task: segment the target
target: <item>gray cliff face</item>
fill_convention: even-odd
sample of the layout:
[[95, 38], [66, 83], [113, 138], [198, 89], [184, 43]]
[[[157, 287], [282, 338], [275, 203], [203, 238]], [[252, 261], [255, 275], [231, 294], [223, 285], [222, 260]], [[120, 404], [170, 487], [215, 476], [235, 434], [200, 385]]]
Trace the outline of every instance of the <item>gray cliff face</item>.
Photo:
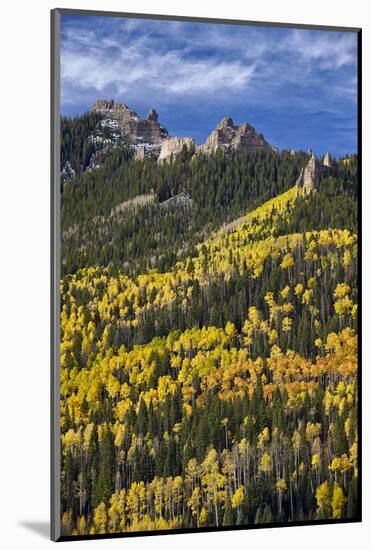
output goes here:
[[157, 162], [163, 162], [179, 154], [185, 146], [188, 150], [195, 150], [195, 143], [193, 138], [186, 137], [182, 138], [174, 137], [169, 137], [163, 141], [161, 147], [160, 155]]
[[222, 119], [216, 128], [211, 133], [204, 144], [199, 147], [199, 152], [206, 154], [210, 154], [219, 149], [226, 151], [231, 150], [236, 150], [238, 151], [245, 150], [264, 149], [273, 152], [277, 150], [273, 147], [265, 140], [263, 135], [256, 132], [255, 128], [247, 123], [244, 123], [240, 125], [234, 125], [230, 116]]
[[322, 165], [311, 150], [311, 156], [307, 164], [301, 171], [299, 177], [296, 182], [296, 187], [300, 190], [305, 194], [307, 194], [318, 189], [319, 179], [327, 172], [329, 168], [333, 164], [325, 164], [326, 156]]
[[160, 146], [162, 141], [168, 136], [168, 132], [158, 121], [158, 113], [153, 109], [150, 110], [146, 119], [140, 118], [137, 113], [124, 104], [114, 102], [114, 100], [97, 100], [92, 109], [92, 110], [101, 114], [104, 117], [101, 123], [102, 127], [116, 128], [122, 140], [130, 145], [136, 145], [147, 144]]

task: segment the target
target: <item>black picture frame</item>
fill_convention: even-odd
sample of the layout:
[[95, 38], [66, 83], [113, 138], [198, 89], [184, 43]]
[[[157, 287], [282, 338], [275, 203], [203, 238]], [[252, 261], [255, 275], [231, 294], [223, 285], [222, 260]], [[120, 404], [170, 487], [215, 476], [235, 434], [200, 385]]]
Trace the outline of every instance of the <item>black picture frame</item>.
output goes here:
[[[50, 413], [51, 423], [51, 476], [50, 495], [51, 517], [51, 539], [56, 542], [82, 540], [136, 537], [206, 532], [230, 531], [273, 528], [277, 527], [284, 528], [296, 526], [332, 525], [362, 522], [362, 370], [361, 366], [362, 346], [362, 184], [362, 29], [357, 27], [345, 27], [310, 24], [301, 24], [181, 16], [74, 9], [56, 8], [51, 11], [51, 101], [50, 106], [51, 144], [51, 233], [50, 265], [51, 279], [51, 405]], [[358, 256], [359, 278], [359, 301], [358, 316], [359, 338], [358, 364], [359, 368], [358, 381], [359, 404], [358, 417], [358, 432], [359, 436], [358, 455], [359, 470], [358, 481], [358, 512], [356, 518], [351, 518], [302, 521], [293, 521], [289, 523], [272, 523], [147, 531], [67, 536], [61, 536], [60, 513], [60, 420], [59, 392], [60, 388], [60, 366], [59, 355], [60, 337], [59, 332], [60, 314], [60, 292], [59, 288], [60, 272], [60, 88], [60, 20], [62, 15], [76, 15], [170, 21], [223, 24], [244, 26], [315, 30], [357, 33], [357, 122], [358, 188], [359, 251]]]

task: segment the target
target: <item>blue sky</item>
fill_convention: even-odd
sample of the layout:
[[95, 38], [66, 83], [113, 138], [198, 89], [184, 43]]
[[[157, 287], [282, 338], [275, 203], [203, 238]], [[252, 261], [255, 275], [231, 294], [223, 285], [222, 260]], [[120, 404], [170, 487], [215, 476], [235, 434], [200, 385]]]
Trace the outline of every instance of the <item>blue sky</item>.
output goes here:
[[356, 151], [357, 130], [357, 38], [354, 32], [336, 32], [217, 24], [76, 15], [63, 15], [61, 26], [61, 96], [62, 114], [73, 116], [88, 111], [97, 98], [111, 98], [127, 104], [141, 116], [145, 116], [151, 106], [158, 111], [160, 120], [172, 135], [193, 137], [200, 144], [223, 117], [231, 116], [235, 123], [249, 122], [272, 144], [280, 148], [303, 149], [311, 148], [319, 155], [328, 150], [337, 156]]

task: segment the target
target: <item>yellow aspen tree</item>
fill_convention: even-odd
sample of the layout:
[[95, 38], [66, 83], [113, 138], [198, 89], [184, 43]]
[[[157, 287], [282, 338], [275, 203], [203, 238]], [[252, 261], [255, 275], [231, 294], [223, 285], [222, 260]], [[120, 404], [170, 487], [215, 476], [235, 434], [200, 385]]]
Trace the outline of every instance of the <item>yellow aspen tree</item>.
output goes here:
[[241, 506], [244, 502], [245, 498], [245, 489], [243, 485], [240, 485], [232, 496], [231, 500], [232, 508], [237, 508]]
[[331, 511], [330, 508], [330, 488], [327, 480], [318, 487], [316, 491], [317, 511], [318, 515], [321, 519], [325, 519], [329, 517]]
[[94, 515], [94, 520], [93, 518], [95, 531], [97, 533], [101, 533], [103, 534], [107, 532], [108, 520], [108, 518], [106, 506], [104, 502], [102, 502], [95, 508]]
[[342, 487], [338, 483], [334, 483], [333, 494], [331, 502], [332, 510], [332, 514], [334, 519], [340, 519], [343, 514], [343, 510], [347, 500], [344, 494]]

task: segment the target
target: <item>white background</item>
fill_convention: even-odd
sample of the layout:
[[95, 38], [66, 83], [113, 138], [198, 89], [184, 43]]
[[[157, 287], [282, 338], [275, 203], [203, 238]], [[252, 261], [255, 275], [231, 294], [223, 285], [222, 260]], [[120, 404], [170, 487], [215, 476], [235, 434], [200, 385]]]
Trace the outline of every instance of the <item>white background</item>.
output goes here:
[[[0, 236], [1, 240], [0, 301], [1, 344], [0, 351], [1, 384], [0, 405], [0, 545], [6, 549], [18, 548], [37, 549], [54, 544], [48, 540], [49, 502], [49, 199], [49, 32], [49, 9], [63, 7], [226, 18], [268, 21], [363, 27], [364, 128], [370, 130], [370, 18], [365, 0], [309, 1], [267, 0], [251, 3], [245, 0], [231, 0], [217, 4], [216, 0], [156, 1], [83, 0], [63, 1], [60, 5], [48, 0], [5, 0], [1, 8], [0, 49], [1, 60], [0, 107]], [[211, 545], [215, 548], [228, 546], [285, 549], [300, 546], [301, 550], [330, 546], [336, 550], [367, 547], [371, 539], [370, 515], [371, 471], [370, 448], [370, 374], [368, 333], [370, 325], [370, 251], [369, 247], [371, 198], [370, 185], [370, 134], [364, 133], [363, 148], [364, 173], [363, 178], [364, 243], [363, 250], [364, 278], [364, 356], [363, 363], [364, 423], [363, 444], [364, 524], [291, 528], [111, 540], [74, 542], [80, 546], [123, 546], [130, 550], [141, 548], [168, 550], [175, 544], [180, 550], [192, 546], [195, 550]]]

